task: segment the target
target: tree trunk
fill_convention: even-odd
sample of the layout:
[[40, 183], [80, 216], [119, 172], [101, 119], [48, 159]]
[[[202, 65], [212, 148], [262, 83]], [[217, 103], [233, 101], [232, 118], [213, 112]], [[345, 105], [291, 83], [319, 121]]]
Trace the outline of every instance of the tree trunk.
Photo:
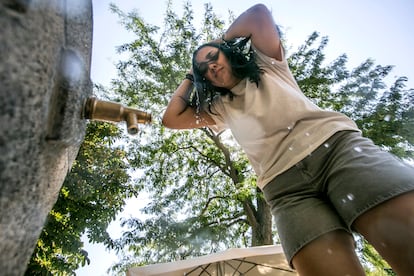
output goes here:
[[257, 202], [256, 222], [252, 227], [252, 246], [269, 245], [273, 245], [272, 226], [272, 217], [269, 204], [267, 204], [262, 195], [258, 190], [257, 198], [256, 202]]

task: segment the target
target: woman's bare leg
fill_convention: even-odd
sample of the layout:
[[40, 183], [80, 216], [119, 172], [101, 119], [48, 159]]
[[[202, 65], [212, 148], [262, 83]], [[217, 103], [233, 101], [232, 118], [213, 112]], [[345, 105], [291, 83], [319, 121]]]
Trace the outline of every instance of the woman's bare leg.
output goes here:
[[323, 235], [310, 243], [303, 248], [294, 256], [292, 261], [295, 268], [301, 276], [311, 276], [328, 275], [333, 276], [337, 275], [343, 276], [347, 275], [352, 276], [356, 276], [365, 275], [364, 271], [355, 252], [354, 241], [352, 236], [347, 232], [340, 230], [336, 230]]
[[399, 276], [414, 275], [414, 192], [409, 192], [385, 202], [361, 215], [353, 224], [354, 228], [366, 238], [368, 242], [372, 244], [381, 256], [390, 264], [393, 269]]

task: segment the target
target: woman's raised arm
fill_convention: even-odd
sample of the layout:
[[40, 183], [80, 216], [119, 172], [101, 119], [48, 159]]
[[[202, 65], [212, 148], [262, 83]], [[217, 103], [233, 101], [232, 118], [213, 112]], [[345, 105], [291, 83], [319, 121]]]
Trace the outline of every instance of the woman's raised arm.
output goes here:
[[260, 51], [266, 55], [278, 59], [276, 60], [281, 60], [282, 56], [280, 44], [280, 37], [278, 29], [268, 8], [262, 4], [256, 4], [237, 17], [235, 21], [230, 26], [223, 36], [223, 40], [229, 40], [240, 37], [250, 37], [253, 45]]

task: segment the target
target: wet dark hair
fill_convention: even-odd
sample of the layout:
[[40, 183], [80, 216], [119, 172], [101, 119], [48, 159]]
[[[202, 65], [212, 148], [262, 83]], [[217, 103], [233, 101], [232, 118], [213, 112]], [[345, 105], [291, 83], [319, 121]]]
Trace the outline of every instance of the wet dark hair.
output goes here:
[[257, 86], [259, 85], [261, 70], [256, 62], [256, 55], [249, 42], [251, 37], [241, 38], [235, 39], [221, 43], [207, 43], [202, 45], [194, 51], [192, 61], [195, 88], [191, 100], [190, 105], [198, 108], [205, 105], [207, 102], [209, 110], [214, 97], [217, 95], [229, 95], [232, 99], [233, 95], [232, 92], [228, 89], [221, 87], [212, 86], [211, 82], [204, 77], [205, 72], [203, 72], [205, 68], [199, 68], [199, 65], [196, 61], [196, 56], [201, 49], [208, 46], [218, 48], [226, 56], [230, 64], [234, 76], [240, 79], [248, 78], [250, 82], [254, 82]]

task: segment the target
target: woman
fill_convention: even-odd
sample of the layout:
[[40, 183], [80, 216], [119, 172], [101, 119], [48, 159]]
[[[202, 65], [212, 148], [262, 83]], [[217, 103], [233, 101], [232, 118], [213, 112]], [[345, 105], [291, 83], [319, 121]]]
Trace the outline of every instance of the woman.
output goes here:
[[[193, 67], [173, 95], [163, 117], [163, 123], [166, 127], [178, 129], [209, 127], [216, 131], [228, 128], [246, 153], [258, 177], [258, 184], [271, 208], [286, 256], [290, 264], [302, 275], [364, 275], [364, 271], [355, 253], [352, 230], [362, 234], [377, 250], [399, 275], [412, 275], [414, 268], [414, 169], [399, 161], [390, 154], [382, 151], [368, 139], [364, 138], [354, 122], [344, 115], [339, 113], [320, 109], [304, 96], [288, 68], [278, 31], [271, 14], [264, 5], [258, 4], [245, 11], [231, 25], [221, 39], [200, 46], [193, 55]], [[191, 101], [188, 95], [194, 84], [197, 92]]]

